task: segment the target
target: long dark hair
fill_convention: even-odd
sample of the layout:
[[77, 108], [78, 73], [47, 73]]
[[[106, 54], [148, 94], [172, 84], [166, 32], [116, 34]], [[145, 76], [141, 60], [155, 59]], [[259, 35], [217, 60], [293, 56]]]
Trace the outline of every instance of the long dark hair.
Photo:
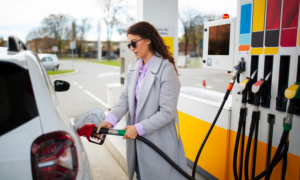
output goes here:
[[[175, 65], [174, 57], [173, 57], [171, 52], [169, 51], [170, 47], [165, 45], [165, 43], [161, 36], [159, 34], [157, 30], [154, 26], [147, 22], [141, 21], [143, 22], [140, 22], [136, 23], [129, 27], [128, 31], [127, 29], [127, 34], [138, 35], [142, 38], [145, 39], [150, 39], [151, 41], [150, 45], [149, 46], [150, 51], [156, 56], [158, 57], [162, 57], [164, 59], [168, 59], [170, 63], [172, 63], [176, 72], [177, 76], [178, 74], [178, 72]], [[159, 55], [154, 53], [158, 52], [160, 54]]]

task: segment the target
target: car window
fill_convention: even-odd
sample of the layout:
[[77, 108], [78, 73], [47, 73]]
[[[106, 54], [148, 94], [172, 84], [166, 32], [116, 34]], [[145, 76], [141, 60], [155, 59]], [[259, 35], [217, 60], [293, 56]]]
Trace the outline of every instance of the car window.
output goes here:
[[54, 60], [50, 57], [46, 57], [48, 58], [48, 62], [49, 60], [50, 62]]
[[28, 70], [25, 69], [13, 63], [7, 62], [0, 62], [0, 136], [12, 130], [29, 121], [38, 116], [38, 112], [36, 104], [35, 96], [33, 91], [29, 74]]
[[46, 62], [46, 57], [44, 57], [40, 60], [43, 62]]

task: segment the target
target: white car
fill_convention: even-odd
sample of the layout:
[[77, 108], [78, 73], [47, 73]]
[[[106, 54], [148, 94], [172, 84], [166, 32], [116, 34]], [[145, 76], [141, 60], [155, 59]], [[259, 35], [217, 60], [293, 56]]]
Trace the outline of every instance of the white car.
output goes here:
[[8, 180], [51, 179], [58, 179], [87, 180], [92, 179], [92, 174], [84, 148], [80, 138], [62, 109], [56, 95], [56, 91], [65, 91], [70, 87], [69, 83], [62, 81], [58, 81], [52, 84], [38, 56], [33, 52], [26, 49], [24, 44], [17, 38], [10, 36], [8, 40], [8, 48], [0, 47], [0, 149], [0, 179]]
[[38, 54], [39, 57], [46, 70], [50, 70], [57, 71], [59, 67], [59, 61], [56, 55], [57, 54]]

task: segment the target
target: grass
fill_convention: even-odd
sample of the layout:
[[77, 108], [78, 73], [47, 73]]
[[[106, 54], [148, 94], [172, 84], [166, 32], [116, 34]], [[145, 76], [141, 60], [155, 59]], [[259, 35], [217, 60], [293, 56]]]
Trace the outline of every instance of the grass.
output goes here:
[[59, 70], [57, 71], [47, 71], [48, 75], [53, 75], [62, 74], [74, 72], [76, 70]]
[[[74, 60], [97, 60], [97, 58], [90, 58], [78, 57], [74, 57]], [[58, 57], [59, 60], [72, 60], [72, 57]]]
[[120, 60], [109, 60], [111, 61], [106, 60], [104, 61], [90, 61], [90, 62], [102, 64], [106, 65], [115, 66], [121, 67], [120, 66]]

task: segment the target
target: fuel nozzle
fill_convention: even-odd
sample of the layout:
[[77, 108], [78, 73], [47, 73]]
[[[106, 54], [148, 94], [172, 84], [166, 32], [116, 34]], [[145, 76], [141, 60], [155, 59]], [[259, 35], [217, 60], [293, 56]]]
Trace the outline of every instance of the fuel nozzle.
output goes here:
[[245, 77], [247, 78], [243, 80], [240, 84], [240, 90], [241, 92], [248, 91], [249, 91], [254, 83], [254, 78], [257, 73], [257, 70], [255, 70], [252, 74], [250, 78], [249, 77]]
[[261, 79], [255, 83], [254, 83], [252, 87], [252, 91], [256, 96], [254, 104], [257, 108], [258, 107], [260, 103], [260, 98], [262, 93], [265, 92], [270, 81], [269, 81], [271, 76], [271, 72], [270, 71], [264, 79]]
[[243, 97], [242, 98], [242, 104], [245, 104], [247, 100], [247, 95], [249, 90], [250, 91], [252, 86], [254, 83], [255, 82], [254, 79], [257, 73], [257, 70], [255, 70], [252, 74], [250, 78], [248, 77], [241, 82], [240, 83], [239, 85], [240, 91], [241, 92]]
[[230, 82], [232, 85], [237, 78], [238, 84], [239, 82], [240, 73], [242, 73], [246, 71], [246, 63], [243, 57], [241, 59], [235, 67], [234, 65], [234, 69], [236, 70], [233, 77], [232, 78], [231, 82]]
[[297, 105], [299, 101], [300, 97], [300, 84], [299, 82], [295, 82], [295, 83], [286, 89], [285, 93], [285, 97], [290, 100], [290, 101], [284, 123], [284, 130], [286, 131], [290, 131], [292, 125], [293, 115], [297, 113], [299, 111], [299, 107]]

